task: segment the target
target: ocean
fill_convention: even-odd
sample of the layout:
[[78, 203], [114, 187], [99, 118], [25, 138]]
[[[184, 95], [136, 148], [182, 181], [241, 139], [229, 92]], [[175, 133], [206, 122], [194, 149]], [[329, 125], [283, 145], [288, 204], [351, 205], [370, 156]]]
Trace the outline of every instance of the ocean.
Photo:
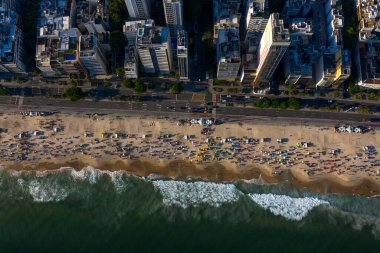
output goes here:
[[195, 180], [177, 181], [160, 178], [140, 178], [121, 171], [113, 172], [102, 171], [87, 167], [80, 171], [67, 168], [49, 172], [15, 171], [0, 170], [0, 252], [185, 252], [380, 252], [380, 198], [375, 197], [353, 196], [314, 193], [303, 189], [296, 189], [286, 182], [279, 184], [269, 184], [261, 179], [237, 182], [232, 184], [205, 182]]

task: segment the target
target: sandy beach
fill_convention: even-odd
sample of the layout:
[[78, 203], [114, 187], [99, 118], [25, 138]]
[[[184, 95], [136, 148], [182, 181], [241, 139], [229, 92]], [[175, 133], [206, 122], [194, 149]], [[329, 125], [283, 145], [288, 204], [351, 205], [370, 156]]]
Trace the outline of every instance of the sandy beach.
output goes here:
[[1, 144], [0, 149], [0, 164], [3, 168], [18, 170], [52, 170], [64, 167], [72, 167], [79, 170], [89, 165], [98, 169], [111, 170], [125, 170], [137, 176], [155, 175], [177, 179], [196, 178], [207, 180], [228, 182], [240, 180], [248, 180], [261, 177], [266, 181], [272, 183], [289, 180], [297, 187], [305, 187], [317, 191], [376, 195], [380, 193], [380, 157], [378, 153], [380, 146], [380, 135], [377, 128], [362, 127], [363, 133], [337, 132], [333, 125], [315, 125], [295, 123], [279, 123], [266, 120], [222, 122], [209, 126], [191, 123], [191, 118], [171, 119], [162, 117], [158, 118], [123, 116], [118, 115], [58, 114], [43, 116], [27, 116], [14, 113], [0, 115]]

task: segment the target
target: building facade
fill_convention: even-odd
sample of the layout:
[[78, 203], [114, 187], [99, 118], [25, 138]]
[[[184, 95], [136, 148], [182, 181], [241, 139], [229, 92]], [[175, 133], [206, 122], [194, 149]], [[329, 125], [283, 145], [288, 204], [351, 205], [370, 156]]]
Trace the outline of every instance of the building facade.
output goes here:
[[0, 4], [0, 74], [9, 74], [20, 73], [25, 72], [26, 68], [23, 59], [24, 55], [23, 38], [23, 33], [20, 26], [20, 18], [16, 11], [16, 5], [15, 1], [11, 1], [2, 1]]
[[178, 68], [179, 78], [183, 80], [188, 80], [189, 78], [189, 72], [188, 51], [188, 37], [187, 33], [183, 30], [179, 30], [178, 32], [177, 39], [177, 56]]
[[172, 54], [170, 44], [170, 33], [168, 27], [149, 26], [145, 26], [138, 29], [136, 46], [137, 44], [137, 50], [144, 72], [150, 74], [169, 75], [172, 68]]
[[149, 19], [151, 16], [151, 4], [150, 0], [125, 0], [125, 3], [127, 7], [128, 12], [130, 17], [134, 19]]
[[256, 77], [253, 83], [254, 87], [258, 88], [260, 90], [266, 90], [270, 88], [270, 82], [274, 72], [285, 54], [290, 44], [290, 40], [289, 33], [288, 29], [285, 30], [283, 20], [279, 19], [279, 14], [275, 13], [270, 15], [269, 19], [261, 39], [258, 51], [258, 56], [259, 60], [258, 64]]

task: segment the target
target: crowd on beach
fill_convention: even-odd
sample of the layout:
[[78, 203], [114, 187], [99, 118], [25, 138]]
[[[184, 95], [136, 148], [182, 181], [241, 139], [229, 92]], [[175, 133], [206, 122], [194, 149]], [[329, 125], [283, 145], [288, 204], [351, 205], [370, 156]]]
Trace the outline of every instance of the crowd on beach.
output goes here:
[[[331, 149], [319, 147], [308, 140], [292, 140], [290, 136], [284, 136], [287, 138], [274, 139], [270, 136], [263, 138], [254, 138], [254, 136], [219, 136], [215, 133], [215, 129], [224, 125], [215, 126], [208, 120], [206, 125], [200, 124], [193, 119], [176, 121], [170, 120], [177, 126], [188, 126], [193, 125], [197, 130], [198, 134], [189, 134], [179, 133], [174, 130], [161, 130], [159, 134], [154, 133], [150, 128], [155, 126], [156, 121], [151, 119], [143, 133], [125, 132], [114, 129], [108, 131], [98, 132], [85, 131], [74, 133], [66, 133], [65, 120], [58, 115], [32, 116], [21, 115], [23, 120], [33, 120], [36, 124], [35, 129], [15, 133], [11, 128], [1, 128], [0, 161], [17, 163], [54, 161], [64, 159], [79, 160], [83, 157], [94, 160], [108, 158], [112, 160], [139, 160], [143, 159], [184, 160], [201, 165], [208, 165], [214, 162], [228, 162], [237, 168], [252, 165], [264, 166], [270, 169], [273, 175], [278, 175], [289, 169], [297, 167], [301, 169], [310, 176], [334, 173], [339, 175], [344, 174], [353, 176], [360, 172], [380, 180], [380, 160], [376, 148], [372, 146], [364, 146], [353, 155], [349, 155], [339, 148]], [[99, 115], [91, 116], [91, 120], [99, 120]], [[369, 134], [371, 130], [361, 134]], [[332, 128], [332, 135], [336, 129]]]

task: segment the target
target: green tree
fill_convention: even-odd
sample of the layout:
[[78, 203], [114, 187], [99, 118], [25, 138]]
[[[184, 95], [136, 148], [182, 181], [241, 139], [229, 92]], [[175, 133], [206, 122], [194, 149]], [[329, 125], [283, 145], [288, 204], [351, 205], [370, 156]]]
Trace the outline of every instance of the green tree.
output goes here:
[[361, 90], [359, 86], [355, 84], [351, 84], [348, 89], [349, 93], [352, 95], [356, 94], [360, 92], [361, 92]]
[[374, 91], [372, 91], [368, 96], [369, 99], [372, 100], [378, 100], [378, 94]]
[[126, 78], [128, 79], [126, 79], [123, 81], [122, 86], [126, 88], [131, 89], [135, 88], [135, 81], [132, 79]]
[[279, 108], [280, 106], [280, 101], [277, 99], [273, 99], [271, 105], [272, 108]]
[[141, 93], [146, 92], [147, 88], [147, 86], [144, 82], [139, 79], [137, 80], [136, 80], [134, 89], [135, 91], [136, 92]]
[[270, 108], [271, 106], [271, 99], [270, 99], [266, 97], [265, 96], [262, 100], [262, 107], [265, 108]]
[[281, 101], [280, 106], [281, 109], [287, 109], [289, 106], [288, 102], [286, 100], [282, 100], [284, 101]]
[[121, 67], [119, 68], [117, 68], [116, 71], [116, 75], [119, 77], [124, 77], [125, 73], [125, 69]]
[[66, 97], [67, 97], [72, 101], [76, 101], [82, 99], [84, 97], [84, 93], [81, 88], [74, 86], [69, 88], [68, 88], [65, 93]]
[[370, 114], [372, 111], [370, 107], [368, 106], [363, 105], [362, 107], [361, 105], [358, 111], [361, 113], [366, 114]]
[[162, 90], [166, 90], [167, 88], [167, 87], [166, 83], [161, 83], [160, 87], [161, 87]]
[[299, 100], [294, 98], [290, 98], [289, 101], [289, 108], [296, 110], [300, 109], [300, 104]]
[[5, 88], [0, 88], [0, 96], [5, 96], [9, 95], [9, 93], [7, 89]]
[[293, 96], [298, 94], [297, 86], [294, 84], [290, 84], [289, 87], [289, 94]]
[[180, 93], [183, 89], [182, 84], [179, 82], [177, 82], [170, 85], [170, 92], [176, 94]]

